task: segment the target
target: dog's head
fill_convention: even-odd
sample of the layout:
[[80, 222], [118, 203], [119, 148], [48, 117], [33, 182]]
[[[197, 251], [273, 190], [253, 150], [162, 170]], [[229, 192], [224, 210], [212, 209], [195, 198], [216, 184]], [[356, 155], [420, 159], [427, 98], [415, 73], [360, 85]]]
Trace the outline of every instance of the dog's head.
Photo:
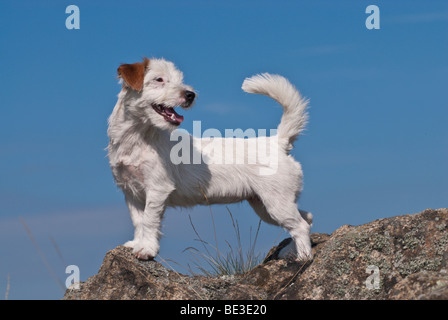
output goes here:
[[122, 64], [118, 69], [118, 76], [122, 79], [124, 99], [124, 105], [132, 115], [139, 119], [144, 123], [149, 123], [161, 129], [173, 129], [181, 124], [183, 117], [176, 112], [174, 108], [179, 106], [185, 109], [191, 107], [195, 100], [196, 94], [193, 88], [183, 83], [183, 74], [175, 67], [173, 63], [162, 59], [150, 59], [144, 58], [143, 62], [131, 64]]

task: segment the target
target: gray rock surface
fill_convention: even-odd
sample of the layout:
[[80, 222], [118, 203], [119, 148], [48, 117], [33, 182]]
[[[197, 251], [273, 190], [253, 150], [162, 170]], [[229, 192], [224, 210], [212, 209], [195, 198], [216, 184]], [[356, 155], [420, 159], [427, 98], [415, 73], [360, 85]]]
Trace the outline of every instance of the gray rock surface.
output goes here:
[[326, 234], [311, 234], [314, 258], [308, 262], [278, 259], [278, 251], [291, 240], [286, 239], [278, 246], [273, 248], [262, 263], [246, 274], [213, 278], [201, 276], [187, 276], [168, 269], [156, 261], [139, 261], [132, 254], [130, 249], [120, 246], [108, 252], [98, 273], [80, 285], [80, 289], [68, 289], [63, 299], [157, 299], [172, 300], [187, 299], [192, 300], [295, 299], [448, 299], [448, 209], [428, 209], [420, 213], [400, 216], [377, 220], [360, 226], [342, 226], [330, 235]]

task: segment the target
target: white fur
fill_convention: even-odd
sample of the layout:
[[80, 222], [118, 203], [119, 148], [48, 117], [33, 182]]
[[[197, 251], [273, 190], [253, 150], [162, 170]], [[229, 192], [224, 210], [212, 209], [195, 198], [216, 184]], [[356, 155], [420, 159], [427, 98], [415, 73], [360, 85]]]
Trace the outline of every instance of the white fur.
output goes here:
[[[134, 240], [126, 243], [139, 259], [149, 259], [155, 257], [159, 250], [159, 245], [161, 221], [166, 207], [189, 207], [199, 204], [234, 203], [247, 200], [262, 220], [268, 223], [281, 226], [289, 231], [295, 242], [296, 255], [300, 259], [308, 259], [312, 257], [309, 233], [312, 217], [310, 213], [298, 210], [296, 202], [302, 189], [302, 174], [301, 165], [289, 154], [293, 141], [303, 129], [307, 121], [306, 102], [288, 80], [278, 75], [263, 74], [246, 79], [242, 85], [245, 92], [265, 94], [278, 101], [285, 108], [278, 130], [278, 136], [271, 137], [255, 138], [259, 142], [269, 143], [269, 155], [275, 154], [278, 162], [275, 173], [266, 175], [260, 174], [260, 170], [266, 169], [266, 163], [258, 159], [255, 163], [246, 161], [253, 155], [248, 147], [249, 138], [240, 143], [235, 142], [232, 154], [224, 154], [240, 160], [230, 164], [223, 163], [173, 164], [170, 158], [171, 149], [177, 142], [169, 139], [176, 126], [168, 122], [150, 106], [154, 104], [162, 104], [174, 107], [180, 105], [185, 107], [181, 92], [194, 89], [183, 84], [182, 73], [170, 62], [160, 59], [151, 59], [146, 73], [142, 91], [138, 92], [125, 86], [118, 96], [118, 101], [109, 119], [108, 133], [110, 140], [108, 148], [110, 164], [117, 185], [123, 190], [135, 229]], [[191, 149], [205, 156], [211, 156], [209, 147], [220, 148], [225, 138], [203, 139], [191, 137]], [[162, 85], [153, 80], [159, 76], [168, 80]]]

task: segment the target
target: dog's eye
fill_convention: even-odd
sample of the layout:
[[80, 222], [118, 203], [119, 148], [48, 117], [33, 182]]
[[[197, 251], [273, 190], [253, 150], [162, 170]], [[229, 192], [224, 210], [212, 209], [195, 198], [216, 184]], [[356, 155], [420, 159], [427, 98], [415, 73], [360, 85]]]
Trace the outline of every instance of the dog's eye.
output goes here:
[[163, 82], [164, 81], [163, 78], [159, 77], [160, 78], [156, 78], [155, 81], [159, 82]]

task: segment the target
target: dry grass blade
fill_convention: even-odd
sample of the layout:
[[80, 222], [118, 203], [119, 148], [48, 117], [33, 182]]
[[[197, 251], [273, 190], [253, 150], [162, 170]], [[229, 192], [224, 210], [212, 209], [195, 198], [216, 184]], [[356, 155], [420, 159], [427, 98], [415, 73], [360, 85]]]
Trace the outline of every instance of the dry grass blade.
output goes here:
[[300, 272], [301, 272], [305, 265], [308, 265], [311, 260], [307, 260], [306, 262], [305, 260], [299, 269], [291, 278], [285, 286], [279, 290], [277, 294], [275, 295], [273, 299], [274, 299], [284, 291], [294, 280]]
[[205, 193], [200, 185], [199, 184], [199, 188], [205, 199], [209, 208], [210, 213], [211, 215], [213, 228], [215, 240], [215, 243], [217, 252], [217, 256], [220, 261], [221, 258], [221, 254], [220, 254], [218, 245], [217, 236], [214, 219], [213, 212], [211, 208], [210, 203]]
[[[202, 240], [201, 236], [200, 235], [196, 229], [192, 221], [191, 215], [188, 215], [190, 223], [191, 226], [193, 230], [198, 238], [199, 239], [195, 239], [200, 242], [206, 251], [209, 256], [210, 254], [206, 245], [209, 245], [206, 241]], [[192, 247], [188, 247], [188, 248], [183, 251], [186, 251], [193, 248], [193, 249], [198, 250]]]
[[[198, 239], [194, 239], [200, 242], [205, 250], [201, 251], [193, 247], [189, 247], [184, 250], [189, 252], [194, 261], [193, 266], [204, 275], [209, 277], [213, 277], [225, 275], [242, 274], [246, 273], [261, 262], [260, 255], [255, 255], [255, 247], [261, 224], [261, 220], [259, 221], [255, 237], [252, 239], [252, 226], [250, 230], [250, 245], [249, 249], [245, 254], [242, 243], [239, 224], [229, 209], [227, 208], [235, 233], [236, 246], [233, 246], [229, 241], [224, 240], [229, 250], [224, 256], [218, 249], [216, 231], [214, 228], [214, 235], [216, 244], [216, 248], [202, 239], [199, 233], [196, 229], [190, 215], [190, 223]], [[194, 271], [190, 265], [188, 265], [191, 275], [199, 275]]]
[[35, 240], [29, 228], [22, 217], [19, 217], [21, 222], [32, 242], [36, 250], [45, 266], [63, 293], [65, 292], [65, 287], [61, 280], [59, 279], [49, 263], [48, 262], [45, 256], [41, 250], [39, 246]]
[[50, 240], [57, 253], [58, 256], [62, 262], [65, 267], [68, 264], [65, 261], [61, 252], [58, 245], [57, 244], [55, 240], [52, 236], [50, 236]]
[[8, 300], [9, 296], [10, 286], [10, 276], [8, 273], [7, 278], [7, 282], [5, 296], [5, 300]]

